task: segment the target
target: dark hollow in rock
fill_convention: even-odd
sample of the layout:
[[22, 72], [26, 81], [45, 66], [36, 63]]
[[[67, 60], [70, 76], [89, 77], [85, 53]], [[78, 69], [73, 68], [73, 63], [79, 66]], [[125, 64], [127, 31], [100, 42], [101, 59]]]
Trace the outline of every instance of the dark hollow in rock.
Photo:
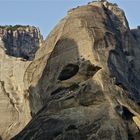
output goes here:
[[127, 90], [127, 89], [121, 82], [117, 81], [117, 78], [115, 81], [115, 85], [120, 86], [118, 87], [125, 89], [123, 90]]
[[88, 65], [87, 68], [87, 72], [86, 76], [89, 77], [94, 75], [97, 71], [101, 69], [101, 67], [92, 65]]
[[133, 119], [131, 118], [135, 115], [134, 114], [130, 112], [127, 108], [123, 106], [123, 117], [126, 121], [127, 120]]
[[51, 95], [55, 95], [60, 92], [66, 89], [61, 87], [57, 89], [51, 93]]
[[76, 129], [78, 128], [74, 125], [69, 125], [67, 129], [65, 130], [67, 131]]
[[69, 87], [60, 87], [55, 90], [50, 94], [53, 96], [54, 96], [58, 94], [65, 94], [66, 92], [73, 91], [79, 88], [79, 85], [74, 83], [74, 84]]
[[132, 134], [128, 131], [128, 140], [135, 140]]
[[79, 66], [75, 64], [69, 64], [65, 66], [61, 72], [58, 78], [58, 80], [62, 80], [60, 81], [66, 80], [72, 77], [77, 74], [77, 73], [79, 70]]
[[59, 132], [60, 131], [54, 133], [54, 137], [56, 137], [61, 134], [63, 133], [61, 131]]
[[116, 106], [116, 108], [115, 109], [118, 114], [125, 120], [131, 120], [134, 115], [134, 114], [129, 111], [125, 106], [118, 106], [120, 105]]

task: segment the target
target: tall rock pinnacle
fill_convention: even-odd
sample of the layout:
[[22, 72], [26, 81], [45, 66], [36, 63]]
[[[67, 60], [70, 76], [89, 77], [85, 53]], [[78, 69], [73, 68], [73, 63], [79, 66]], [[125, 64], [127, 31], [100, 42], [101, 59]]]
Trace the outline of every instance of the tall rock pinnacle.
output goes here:
[[11, 140], [81, 140], [140, 140], [140, 68], [139, 62], [140, 62], [140, 29], [130, 30], [129, 26], [124, 13], [116, 4], [113, 4], [106, 1], [97, 1], [87, 4], [89, 5], [82, 6], [69, 10], [67, 16], [61, 20], [59, 24], [54, 28], [47, 38], [44, 44], [45, 48], [39, 48], [35, 56], [35, 58], [28, 66], [24, 74], [23, 80], [28, 94], [27, 98], [29, 102], [30, 110], [32, 118], [26, 127]]

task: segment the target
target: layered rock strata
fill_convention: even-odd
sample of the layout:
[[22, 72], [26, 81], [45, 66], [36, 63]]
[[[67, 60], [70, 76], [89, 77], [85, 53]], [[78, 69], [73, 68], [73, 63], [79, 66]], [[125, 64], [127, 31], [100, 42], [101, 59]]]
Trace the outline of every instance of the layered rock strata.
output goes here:
[[[25, 86], [23, 81], [26, 70], [31, 61], [27, 61], [23, 54], [27, 54], [29, 59], [33, 59], [35, 51], [36, 50], [40, 47], [38, 43], [42, 41], [40, 37], [40, 33], [34, 26], [33, 28], [29, 26], [25, 27], [18, 27], [16, 30], [14, 25], [14, 27], [9, 26], [3, 27], [4, 26], [0, 27], [0, 36], [1, 40], [0, 41], [0, 137], [5, 140], [8, 140], [24, 128], [25, 126], [29, 121], [31, 119], [30, 110], [28, 99], [28, 88]], [[23, 41], [27, 41], [26, 43]]]
[[92, 2], [87, 5], [76, 8], [69, 11], [67, 16], [59, 23], [49, 35], [45, 43], [45, 48], [39, 49], [34, 60], [29, 66], [25, 75], [24, 80], [29, 87], [29, 100], [33, 118], [29, 124], [16, 136], [11, 140], [21, 140], [30, 139], [45, 140], [43, 139], [52, 140], [129, 140], [131, 139], [138, 140], [140, 139], [140, 123], [140, 85], [140, 66], [139, 64], [140, 60], [139, 29], [134, 30], [130, 30], [129, 26], [123, 11], [115, 4], [112, 4], [108, 2], [100, 1], [102, 2]]
[[44, 44], [45, 48], [40, 48], [37, 52], [34, 60], [29, 64], [24, 76], [23, 80], [28, 90], [29, 96], [28, 97], [32, 119], [28, 124], [19, 134], [12, 138], [12, 140], [83, 140], [140, 140], [140, 91], [139, 87], [140, 81], [140, 56], [140, 47], [139, 43], [140, 39], [140, 33], [139, 28], [131, 31], [123, 11], [115, 4], [112, 4], [106, 1], [101, 1], [99, 2], [92, 2], [85, 6], [81, 6], [70, 10], [65, 18], [64, 17], [49, 35]]

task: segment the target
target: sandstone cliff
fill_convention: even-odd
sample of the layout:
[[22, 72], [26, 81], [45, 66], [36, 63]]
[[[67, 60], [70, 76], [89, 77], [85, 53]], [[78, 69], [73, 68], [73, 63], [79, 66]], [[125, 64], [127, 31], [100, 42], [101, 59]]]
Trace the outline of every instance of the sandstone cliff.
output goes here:
[[43, 40], [39, 37], [41, 36], [39, 31], [35, 27], [25, 26], [23, 27], [21, 26], [15, 29], [15, 25], [14, 27], [9, 26], [5, 26], [0, 28], [0, 80], [0, 135], [4, 140], [8, 140], [24, 128], [24, 127], [29, 121], [31, 117], [30, 114], [30, 110], [28, 100], [27, 98], [28, 94], [27, 89], [24, 85], [23, 81], [25, 72], [30, 63], [31, 62], [26, 60], [25, 55], [28, 56], [28, 59], [33, 59], [35, 52], [39, 47], [39, 43]]
[[61, 20], [59, 24], [52, 31], [47, 38], [44, 45], [45, 47], [38, 50], [33, 61], [28, 64], [22, 80], [28, 94], [27, 98], [29, 109], [33, 118], [23, 130], [19, 134], [12, 138], [12, 140], [83, 140], [139, 140], [140, 138], [140, 87], [140, 64], [140, 29], [130, 29], [124, 13], [117, 5], [104, 1], [99, 2], [92, 2], [87, 5], [79, 7], [69, 10], [67, 16]]

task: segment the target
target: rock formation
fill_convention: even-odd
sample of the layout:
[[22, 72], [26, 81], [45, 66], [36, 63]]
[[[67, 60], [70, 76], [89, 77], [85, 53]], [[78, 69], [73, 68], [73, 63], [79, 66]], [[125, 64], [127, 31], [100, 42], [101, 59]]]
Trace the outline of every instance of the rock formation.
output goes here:
[[0, 40], [4, 42], [5, 50], [6, 54], [11, 55], [9, 56], [21, 57], [25, 59], [32, 60], [34, 57], [34, 55], [42, 41], [42, 36], [40, 34], [40, 30], [33, 26], [26, 26], [16, 25], [14, 26], [0, 26]]
[[140, 47], [139, 43], [140, 39], [140, 29], [130, 30], [129, 26], [123, 11], [115, 4], [112, 4], [106, 1], [101, 1], [99, 2], [92, 2], [87, 5], [72, 9], [68, 13], [68, 14], [54, 29], [49, 35], [45, 43], [45, 48], [40, 48], [37, 53], [34, 61], [28, 67], [23, 81], [29, 86], [29, 98], [31, 113], [33, 118], [27, 126], [16, 136], [11, 140], [23, 140], [27, 139], [48, 140], [101, 140], [128, 140], [132, 139], [136, 140], [140, 140], [140, 114], [140, 91], [139, 86], [140, 82], [139, 69], [140, 71], [139, 61]]
[[[49, 35], [46, 40], [43, 47], [39, 48], [33, 61], [29, 63], [22, 77], [24, 87], [26, 87], [26, 98], [30, 105], [23, 104], [25, 105], [31, 113], [32, 119], [22, 131], [11, 139], [12, 140], [83, 140], [140, 140], [140, 86], [139, 88], [140, 80], [140, 29], [130, 29], [124, 13], [116, 4], [112, 4], [106, 1], [96, 1], [88, 4], [88, 5], [75, 8], [68, 11], [68, 15], [60, 21], [60, 22]], [[5, 84], [1, 83], [2, 87]]]
[[[12, 30], [10, 29], [6, 29], [7, 25], [3, 30], [1, 26], [0, 31], [0, 38], [1, 36], [0, 45], [0, 135], [4, 140], [8, 140], [24, 128], [24, 126], [28, 123], [31, 118], [29, 105], [27, 97], [28, 95], [27, 89], [24, 85], [23, 79], [24, 77], [25, 72], [28, 66], [31, 62], [26, 60], [24, 53], [27, 54], [29, 59], [33, 58], [35, 52], [39, 47], [39, 41], [41, 44], [41, 39], [39, 34], [40, 34], [35, 27], [28, 27], [30, 26], [24, 27], [20, 27], [14, 30], [13, 29], [15, 27], [7, 26], [12, 28]], [[24, 40], [28, 41], [30, 42], [25, 43]], [[33, 37], [29, 37], [32, 36], [33, 34]], [[34, 44], [30, 44], [33, 43], [34, 41]], [[15, 51], [13, 50], [16, 49]]]

